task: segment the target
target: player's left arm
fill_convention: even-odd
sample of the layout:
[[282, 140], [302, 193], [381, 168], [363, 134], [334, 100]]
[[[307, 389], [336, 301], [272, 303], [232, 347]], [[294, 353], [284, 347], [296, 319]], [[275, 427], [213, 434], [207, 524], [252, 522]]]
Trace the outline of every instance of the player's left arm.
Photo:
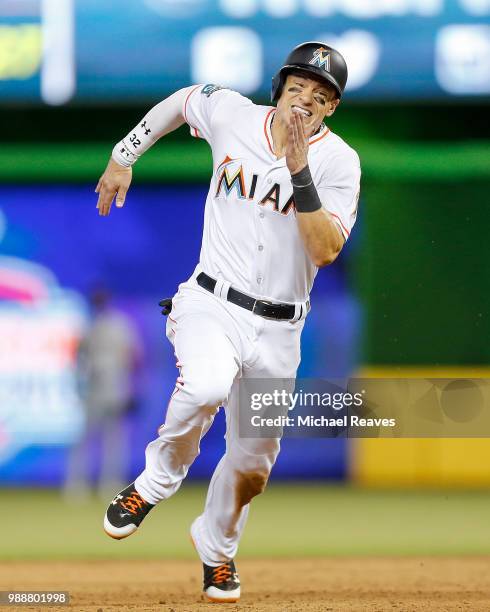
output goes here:
[[330, 213], [323, 207], [309, 170], [308, 163], [308, 140], [305, 135], [303, 127], [303, 120], [299, 114], [293, 113], [289, 131], [286, 152], [286, 162], [291, 174], [294, 198], [296, 204], [298, 228], [305, 248], [313, 263], [320, 268], [333, 263], [342, 249], [345, 242], [344, 235]]

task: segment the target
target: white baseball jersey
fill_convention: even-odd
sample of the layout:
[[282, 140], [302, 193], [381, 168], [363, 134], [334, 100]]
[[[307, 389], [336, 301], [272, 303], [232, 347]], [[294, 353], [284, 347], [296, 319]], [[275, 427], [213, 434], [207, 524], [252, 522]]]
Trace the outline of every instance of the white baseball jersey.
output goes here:
[[[223, 278], [237, 289], [263, 299], [293, 303], [307, 301], [318, 268], [313, 264], [304, 247], [297, 224], [290, 173], [284, 156], [279, 159], [274, 155], [271, 128], [276, 108], [257, 105], [237, 92], [212, 85], [198, 85], [189, 92], [184, 101], [183, 114], [193, 136], [206, 139], [211, 146], [213, 159], [213, 174], [206, 202], [203, 237], [199, 268], [215, 278]], [[360, 178], [360, 165], [357, 153], [323, 124], [321, 130], [310, 138], [308, 158], [309, 167], [322, 204], [332, 217], [346, 240], [356, 220]]]
[[[204, 511], [191, 526], [192, 537], [201, 560], [214, 567], [234, 558], [247, 518], [250, 501], [264, 486], [279, 451], [279, 439], [271, 437], [241, 438], [238, 416], [241, 412], [239, 386], [240, 378], [293, 379], [300, 361], [300, 338], [306, 310], [296, 308], [300, 318], [289, 321], [266, 319], [217, 297], [201, 288], [192, 279], [180, 285], [167, 321], [167, 336], [174, 346], [179, 374], [158, 438], [149, 444], [146, 451], [146, 468], [135, 481], [136, 492], [153, 505], [176, 493], [199, 451], [199, 441], [210, 427], [219, 405], [225, 405], [227, 413], [227, 451], [215, 471], [209, 488]], [[194, 275], [201, 270], [215, 278], [228, 282], [238, 290], [264, 299], [298, 304], [307, 301], [317, 269], [304, 249], [296, 218], [291, 179], [284, 157], [279, 159], [273, 154], [271, 129], [275, 108], [256, 105], [238, 93], [211, 85], [200, 85], [177, 92], [152, 109], [125, 139], [116, 145], [113, 152], [114, 159], [124, 165], [130, 165], [159, 138], [182, 124], [182, 116], [190, 126], [192, 135], [206, 139], [213, 150], [213, 174], [205, 207], [203, 239], [200, 260]], [[360, 175], [358, 155], [323, 125], [321, 130], [311, 138], [308, 156], [310, 170], [322, 203], [346, 239], [355, 221]]]

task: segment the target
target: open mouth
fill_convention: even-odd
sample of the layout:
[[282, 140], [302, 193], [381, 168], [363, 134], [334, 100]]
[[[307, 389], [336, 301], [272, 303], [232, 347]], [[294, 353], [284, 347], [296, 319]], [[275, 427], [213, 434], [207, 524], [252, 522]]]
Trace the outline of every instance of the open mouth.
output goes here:
[[307, 117], [311, 117], [312, 113], [311, 112], [296, 105], [293, 105], [291, 108], [292, 111], [295, 112], [299, 113]]

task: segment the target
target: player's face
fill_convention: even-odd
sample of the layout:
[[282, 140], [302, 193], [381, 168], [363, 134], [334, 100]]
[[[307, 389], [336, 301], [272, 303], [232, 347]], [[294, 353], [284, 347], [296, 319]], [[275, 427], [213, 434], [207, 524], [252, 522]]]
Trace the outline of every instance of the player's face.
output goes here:
[[321, 81], [299, 74], [294, 73], [288, 75], [285, 82], [282, 93], [277, 105], [277, 112], [285, 123], [289, 125], [291, 119], [292, 113], [300, 113], [304, 118], [304, 125], [307, 136], [310, 136], [317, 131], [326, 116], [331, 116], [335, 110], [339, 102], [335, 90]]

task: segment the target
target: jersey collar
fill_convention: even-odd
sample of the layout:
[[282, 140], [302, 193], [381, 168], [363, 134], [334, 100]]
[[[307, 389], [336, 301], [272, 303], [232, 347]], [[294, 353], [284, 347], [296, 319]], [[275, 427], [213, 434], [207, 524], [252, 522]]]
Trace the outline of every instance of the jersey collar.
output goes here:
[[[275, 108], [271, 108], [267, 113], [265, 118], [264, 125], [264, 133], [268, 149], [271, 154], [275, 157], [272, 144], [273, 144], [273, 140], [271, 130], [272, 121], [275, 114], [276, 110]], [[329, 129], [323, 122], [318, 132], [312, 135], [309, 139], [309, 146], [321, 140], [330, 133]]]

